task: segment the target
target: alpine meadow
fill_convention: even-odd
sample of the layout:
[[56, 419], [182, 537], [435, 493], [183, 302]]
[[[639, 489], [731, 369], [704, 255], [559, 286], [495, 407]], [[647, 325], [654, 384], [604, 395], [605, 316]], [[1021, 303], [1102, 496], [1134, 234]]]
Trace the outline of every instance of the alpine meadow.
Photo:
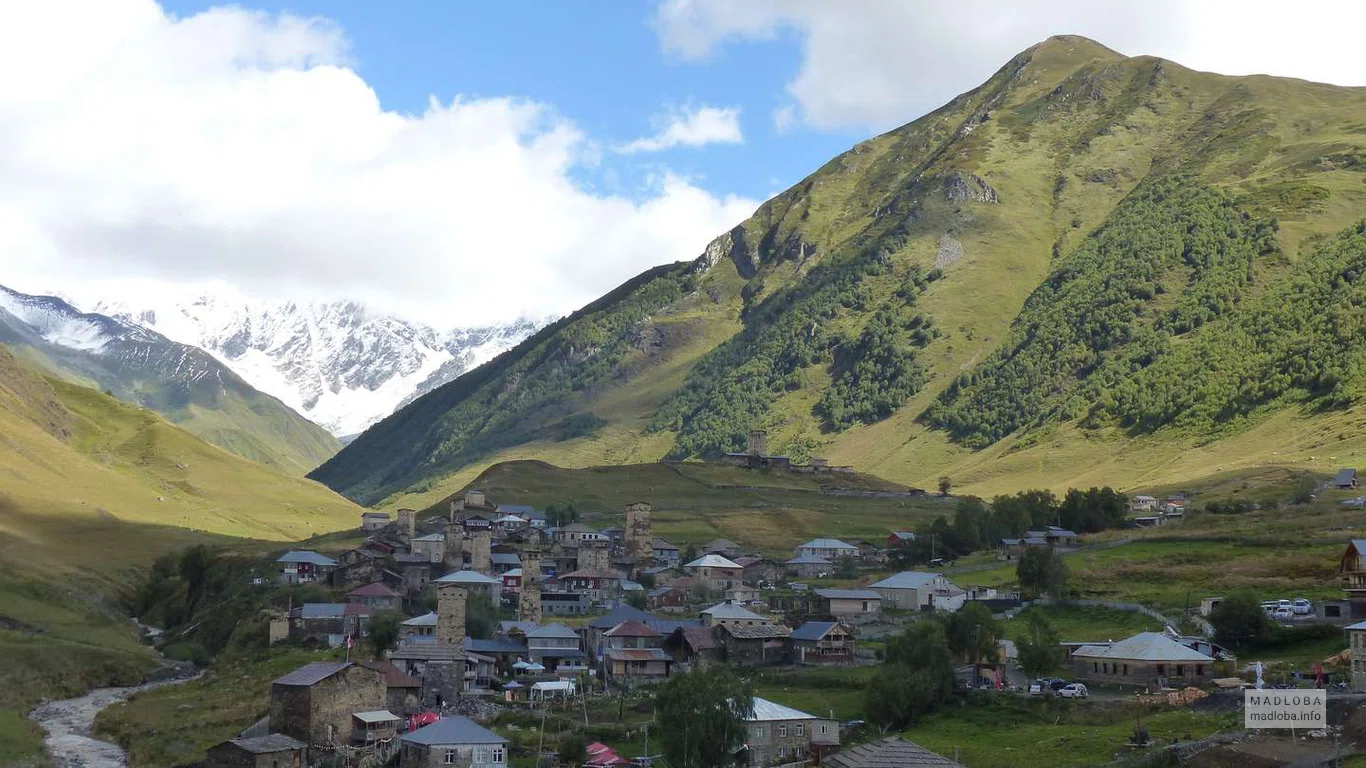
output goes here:
[[743, 449], [749, 430], [766, 429], [773, 451], [802, 462], [814, 456], [924, 489], [946, 476], [963, 492], [987, 495], [1026, 487], [1177, 486], [1274, 468], [1325, 470], [1366, 448], [1352, 405], [1364, 387], [1360, 279], [1366, 263], [1366, 91], [1265, 76], [1233, 77], [1197, 72], [1160, 58], [1123, 56], [1086, 38], [1056, 36], [1017, 55], [982, 85], [908, 125], [860, 143], [763, 205], [747, 221], [714, 239], [695, 261], [654, 268], [376, 425], [310, 475], [362, 504], [412, 505], [443, 499], [497, 461], [534, 458], [570, 468], [718, 456]]

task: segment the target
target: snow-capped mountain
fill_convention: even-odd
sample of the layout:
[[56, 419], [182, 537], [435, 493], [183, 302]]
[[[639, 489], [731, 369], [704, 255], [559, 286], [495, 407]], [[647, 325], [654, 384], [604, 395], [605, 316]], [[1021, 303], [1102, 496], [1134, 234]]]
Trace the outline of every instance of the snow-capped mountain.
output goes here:
[[155, 411], [201, 438], [252, 459], [294, 473], [302, 474], [332, 455], [340, 445], [335, 438], [276, 399], [255, 388], [217, 358], [196, 347], [177, 342], [128, 318], [82, 312], [60, 297], [23, 294], [0, 285], [0, 341], [62, 378], [98, 387], [121, 399]]
[[104, 300], [91, 305], [94, 311], [148, 327], [174, 340], [206, 350], [255, 387], [274, 396], [339, 437], [351, 438], [412, 400], [513, 347], [545, 323], [525, 320], [505, 325], [443, 331], [386, 314], [371, 312], [355, 302], [307, 303], [250, 301], [207, 294], [188, 299], [134, 304]]

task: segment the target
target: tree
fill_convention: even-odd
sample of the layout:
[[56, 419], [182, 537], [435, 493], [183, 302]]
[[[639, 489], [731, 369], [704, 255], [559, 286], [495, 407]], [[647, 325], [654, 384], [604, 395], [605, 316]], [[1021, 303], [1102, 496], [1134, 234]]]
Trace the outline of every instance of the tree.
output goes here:
[[998, 644], [1003, 635], [1001, 625], [994, 617], [989, 607], [979, 601], [968, 601], [959, 611], [948, 615], [944, 622], [946, 638], [950, 651], [963, 661], [973, 664], [994, 661], [998, 655]]
[[647, 601], [646, 594], [642, 591], [636, 591], [627, 595], [625, 599], [626, 604], [641, 610], [645, 610], [647, 606]]
[[866, 689], [865, 710], [870, 721], [886, 729], [900, 729], [952, 699], [954, 688], [954, 666], [943, 624], [937, 621], [915, 621], [887, 643], [883, 664]]
[[1297, 478], [1293, 487], [1291, 500], [1293, 504], [1305, 504], [1314, 500], [1318, 485], [1316, 478], [1311, 473], [1304, 473]]
[[852, 556], [848, 555], [842, 555], [837, 560], [835, 576], [840, 579], [854, 579], [858, 577], [858, 571], [856, 562]]
[[569, 766], [581, 766], [588, 758], [586, 743], [583, 735], [575, 731], [567, 734], [560, 738], [558, 745], [558, 753], [561, 761]]
[[216, 559], [215, 553], [205, 545], [196, 545], [185, 549], [178, 564], [178, 572], [181, 579], [185, 582], [187, 599], [186, 606], [186, 617], [192, 617], [204, 594], [210, 570]]
[[938, 488], [940, 496], [949, 496], [952, 486], [951, 478], [947, 476], [941, 476], [938, 480]]
[[658, 689], [655, 700], [657, 721], [668, 723], [670, 727], [660, 729], [661, 749], [669, 766], [676, 768], [710, 768], [728, 763], [733, 750], [744, 739], [746, 732], [745, 719], [753, 714], [753, 687], [725, 666], [711, 666], [673, 676]]
[[401, 623], [404, 619], [403, 615], [394, 611], [383, 611], [371, 617], [368, 626], [368, 634], [367, 639], [374, 652], [375, 658], [383, 658], [385, 652], [394, 647], [399, 639]]
[[466, 632], [472, 639], [489, 639], [493, 637], [497, 628], [500, 615], [499, 609], [493, 602], [487, 591], [480, 589], [471, 592], [467, 601], [466, 612]]
[[1045, 546], [1032, 546], [1026, 548], [1017, 563], [1017, 577], [1022, 591], [1027, 595], [1036, 597], [1046, 595], [1056, 598], [1063, 596], [1067, 590], [1068, 570], [1061, 557]]
[[1037, 610], [1027, 611], [1024, 635], [1016, 643], [1019, 663], [1026, 675], [1031, 678], [1035, 678], [1055, 668], [1059, 663], [1061, 656], [1058, 636], [1042, 613]]
[[960, 497], [956, 505], [952, 526], [958, 545], [963, 548], [960, 554], [966, 554], [982, 548], [986, 543], [998, 538], [990, 511], [982, 500], [974, 496]]
[[1209, 619], [1215, 630], [1214, 639], [1217, 643], [1232, 648], [1244, 648], [1252, 646], [1265, 637], [1273, 628], [1255, 594], [1248, 592], [1238, 592], [1228, 596], [1211, 612]]

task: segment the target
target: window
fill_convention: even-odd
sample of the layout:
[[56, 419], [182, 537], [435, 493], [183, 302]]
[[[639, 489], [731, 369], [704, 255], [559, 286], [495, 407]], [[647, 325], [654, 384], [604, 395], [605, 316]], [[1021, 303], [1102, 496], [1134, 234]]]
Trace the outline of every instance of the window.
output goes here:
[[449, 765], [457, 764], [458, 758], [457, 750], [449, 748], [444, 751], [444, 756], [443, 763]]
[[476, 753], [475, 762], [482, 764], [489, 762], [488, 750], [482, 747], [477, 749]]
[[1165, 664], [1158, 664], [1156, 667], [1156, 671], [1159, 676], [1165, 675], [1166, 671]]
[[756, 740], [764, 738], [765, 734], [765, 728], [762, 726], [756, 726], [754, 729], [754, 736]]
[[786, 724], [778, 725], [778, 737], [786, 737], [788, 734], [788, 728]]
[[1178, 676], [1181, 676], [1185, 674], [1185, 669], [1184, 665], [1177, 664], [1176, 666], [1176, 670], [1175, 674]]
[[804, 735], [804, 724], [798, 723], [795, 727], [795, 735], [800, 737]]
[[1203, 676], [1204, 674], [1203, 664], [1196, 664], [1196, 676]]
[[1124, 676], [1129, 674], [1128, 665], [1124, 663], [1123, 668], [1123, 672]]
[[1099, 672], [1099, 664], [1095, 662], [1092, 663], [1093, 668], [1093, 672]]
[[787, 747], [780, 747], [778, 750], [778, 754], [779, 758], [786, 758], [788, 752]]
[[498, 764], [504, 763], [506, 759], [505, 750], [503, 746], [499, 745], [492, 748], [491, 753], [491, 763]]

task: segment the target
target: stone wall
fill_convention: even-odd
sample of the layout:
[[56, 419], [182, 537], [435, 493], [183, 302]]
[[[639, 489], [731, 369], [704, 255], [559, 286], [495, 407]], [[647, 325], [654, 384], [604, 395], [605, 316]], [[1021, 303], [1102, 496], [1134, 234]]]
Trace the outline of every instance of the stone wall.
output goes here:
[[353, 724], [352, 713], [384, 708], [387, 703], [387, 690], [382, 675], [378, 671], [357, 665], [352, 665], [311, 686], [272, 685], [270, 719], [272, 730], [293, 737], [310, 745], [345, 744], [351, 740]]
[[577, 570], [583, 570], [590, 569], [605, 572], [611, 571], [609, 542], [588, 541], [580, 543], [577, 554]]
[[653, 553], [651, 525], [651, 504], [639, 502], [627, 505], [626, 514], [625, 547], [627, 556], [637, 560], [646, 560], [652, 557]]

